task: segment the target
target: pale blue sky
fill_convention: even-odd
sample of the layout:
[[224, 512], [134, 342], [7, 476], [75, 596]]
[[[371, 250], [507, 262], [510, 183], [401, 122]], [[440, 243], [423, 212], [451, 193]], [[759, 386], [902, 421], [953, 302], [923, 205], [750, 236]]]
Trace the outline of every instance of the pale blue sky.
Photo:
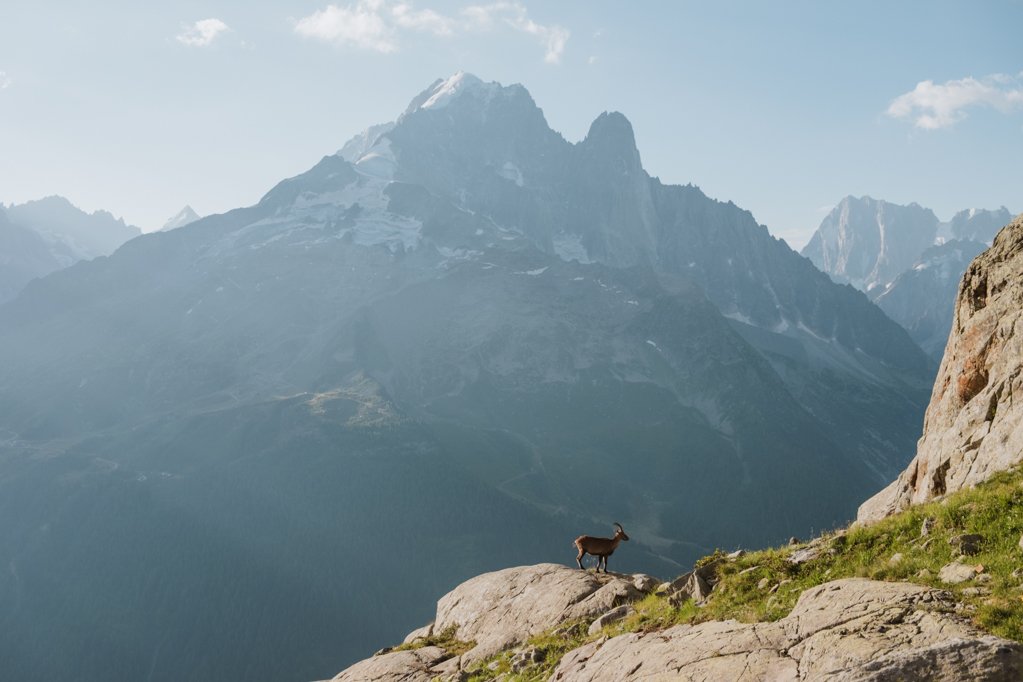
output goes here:
[[739, 204], [798, 249], [830, 207], [848, 193], [923, 204], [945, 219], [962, 207], [1023, 209], [1023, 88], [1023, 2], [700, 2], [626, 3], [610, 1], [502, 2], [305, 0], [273, 3], [233, 0], [148, 3], [4, 0], [0, 23], [0, 200], [11, 204], [58, 192], [87, 210], [105, 208], [146, 229], [154, 229], [187, 202], [203, 215], [253, 203], [278, 180], [305, 170], [367, 125], [396, 118], [412, 97], [436, 79], [464, 69], [488, 80], [526, 85], [556, 131], [577, 142], [600, 111], [619, 110], [632, 120], [645, 167], [667, 183], [695, 183], [711, 196]]

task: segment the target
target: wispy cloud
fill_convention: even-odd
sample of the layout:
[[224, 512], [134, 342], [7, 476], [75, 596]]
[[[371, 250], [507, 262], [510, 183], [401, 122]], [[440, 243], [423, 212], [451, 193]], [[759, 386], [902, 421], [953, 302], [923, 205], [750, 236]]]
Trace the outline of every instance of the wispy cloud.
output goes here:
[[390, 8], [391, 15], [396, 25], [402, 28], [418, 31], [428, 32], [438, 36], [448, 36], [453, 34], [458, 28], [456, 21], [431, 9], [415, 10], [411, 5], [403, 3]]
[[468, 6], [462, 10], [462, 15], [468, 19], [471, 26], [486, 30], [491, 28], [496, 24], [502, 24], [540, 39], [545, 48], [545, 61], [552, 64], [559, 64], [570, 34], [568, 30], [558, 25], [541, 25], [529, 18], [527, 9], [520, 2], [498, 2], [485, 5]]
[[12, 84], [12, 80], [5, 71], [0, 70], [0, 90], [8, 88]]
[[967, 109], [989, 107], [1004, 113], [1023, 108], [1023, 73], [1015, 75], [996, 74], [977, 79], [969, 77], [937, 84], [929, 80], [919, 82], [913, 90], [899, 96], [892, 101], [886, 112], [890, 117], [912, 121], [915, 127], [928, 130], [934, 130], [950, 127], [967, 118]]
[[183, 31], [176, 36], [176, 40], [182, 44], [192, 47], [206, 47], [210, 45], [222, 34], [230, 30], [229, 26], [221, 20], [216, 18], [209, 18], [197, 21], [193, 24], [185, 27]]
[[503, 26], [537, 38], [545, 48], [545, 61], [554, 64], [559, 63], [570, 34], [568, 30], [556, 25], [542, 25], [530, 19], [527, 9], [519, 2], [498, 2], [486, 5], [466, 6], [455, 15], [449, 16], [428, 8], [418, 9], [408, 2], [391, 3], [384, 0], [358, 0], [354, 3], [344, 6], [332, 4], [294, 22], [294, 30], [298, 35], [335, 44], [369, 50], [386, 54], [398, 51], [402, 32], [419, 32], [441, 37], [448, 37], [460, 34], [493, 30]]
[[394, 27], [387, 22], [381, 11], [382, 2], [374, 0], [362, 0], [356, 4], [345, 7], [331, 5], [297, 21], [294, 27], [295, 32], [302, 36], [342, 45], [349, 45], [386, 54], [397, 50]]

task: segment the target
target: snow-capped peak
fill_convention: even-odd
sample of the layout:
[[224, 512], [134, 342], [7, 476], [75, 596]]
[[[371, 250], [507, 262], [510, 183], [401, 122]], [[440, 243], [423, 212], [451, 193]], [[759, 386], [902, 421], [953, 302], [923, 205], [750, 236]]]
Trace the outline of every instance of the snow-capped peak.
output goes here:
[[162, 226], [161, 231], [166, 231], [185, 226], [201, 218], [189, 205], [187, 205], [172, 217]]
[[491, 95], [500, 86], [496, 83], [485, 84], [480, 78], [463, 71], [459, 71], [451, 77], [441, 82], [432, 89], [432, 95], [419, 107], [423, 109], [439, 109], [444, 107], [457, 97], [466, 92], [483, 90], [487, 95]]

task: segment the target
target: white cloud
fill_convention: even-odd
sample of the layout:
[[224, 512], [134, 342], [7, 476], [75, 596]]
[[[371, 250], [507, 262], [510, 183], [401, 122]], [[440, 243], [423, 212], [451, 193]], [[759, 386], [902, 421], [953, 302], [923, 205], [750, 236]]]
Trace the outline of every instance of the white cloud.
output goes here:
[[392, 18], [397, 26], [413, 30], [427, 32], [440, 36], [452, 35], [456, 28], [456, 23], [453, 19], [444, 16], [430, 9], [414, 10], [410, 4], [402, 3], [395, 6], [390, 10]]
[[950, 127], [966, 118], [968, 108], [990, 107], [1004, 113], [1023, 108], [1023, 74], [1015, 75], [995, 74], [978, 79], [968, 77], [937, 84], [929, 80], [918, 83], [914, 89], [894, 99], [886, 111], [887, 115], [900, 119], [912, 120], [914, 126], [922, 129], [933, 130]]
[[520, 2], [497, 2], [486, 5], [467, 6], [462, 12], [472, 26], [485, 30], [492, 28], [496, 22], [501, 22], [514, 29], [539, 38], [545, 47], [545, 61], [552, 64], [559, 64], [571, 32], [561, 26], [538, 24], [529, 18], [527, 9]]
[[397, 50], [394, 28], [388, 24], [382, 12], [383, 4], [380, 0], [361, 0], [355, 4], [345, 7], [331, 5], [297, 21], [294, 28], [295, 32], [305, 37], [317, 39], [341, 45], [350, 45], [387, 54]]
[[5, 71], [0, 71], [0, 90], [8, 88], [12, 83], [11, 79]]
[[344, 6], [333, 4], [295, 21], [294, 29], [299, 35], [336, 44], [387, 53], [398, 50], [401, 33], [408, 31], [426, 33], [441, 37], [449, 37], [457, 34], [492, 30], [499, 24], [538, 38], [545, 49], [545, 61], [554, 64], [559, 63], [570, 34], [568, 30], [556, 25], [542, 25], [531, 20], [526, 9], [521, 3], [503, 1], [490, 4], [464, 7], [456, 16], [447, 16], [431, 9], [417, 9], [409, 2], [390, 3], [385, 0], [358, 0], [354, 3]]
[[176, 40], [185, 45], [193, 47], [206, 47], [212, 44], [215, 39], [221, 34], [230, 30], [227, 24], [216, 18], [209, 18], [197, 21], [193, 25], [185, 27], [181, 34], [176, 36]]

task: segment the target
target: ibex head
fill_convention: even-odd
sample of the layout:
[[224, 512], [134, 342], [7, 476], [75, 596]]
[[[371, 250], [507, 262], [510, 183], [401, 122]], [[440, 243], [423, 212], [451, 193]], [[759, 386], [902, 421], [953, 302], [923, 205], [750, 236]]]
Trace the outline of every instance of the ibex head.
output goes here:
[[623, 529], [620, 523], [614, 521], [614, 525], [617, 529], [614, 537], [620, 537], [622, 540], [629, 541], [629, 537], [628, 536]]

